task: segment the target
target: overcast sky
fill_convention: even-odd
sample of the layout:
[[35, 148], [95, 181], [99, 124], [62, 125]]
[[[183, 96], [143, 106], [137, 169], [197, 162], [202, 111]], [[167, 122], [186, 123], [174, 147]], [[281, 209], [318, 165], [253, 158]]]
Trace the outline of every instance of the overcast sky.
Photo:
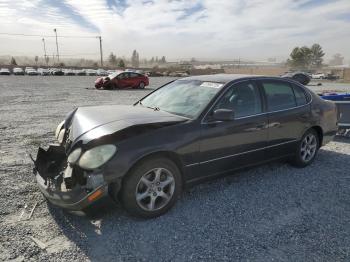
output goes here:
[[[173, 60], [195, 57], [199, 59], [244, 59], [265, 60], [270, 57], [276, 57], [280, 60], [286, 59], [294, 46], [308, 45], [320, 43], [329, 58], [338, 52], [350, 60], [350, 0], [204, 0], [79, 0], [0, 0], [0, 33], [8, 33], [54, 35], [53, 29], [57, 28], [58, 35], [73, 36], [102, 35], [105, 58], [112, 50], [119, 56], [131, 56], [132, 50], [137, 49], [141, 57], [164, 56]], [[0, 55], [43, 55], [42, 37], [5, 36], [0, 34]], [[59, 38], [59, 49], [63, 57], [98, 57], [99, 44], [97, 39], [79, 39]], [[56, 52], [54, 38], [45, 37], [49, 54]]]

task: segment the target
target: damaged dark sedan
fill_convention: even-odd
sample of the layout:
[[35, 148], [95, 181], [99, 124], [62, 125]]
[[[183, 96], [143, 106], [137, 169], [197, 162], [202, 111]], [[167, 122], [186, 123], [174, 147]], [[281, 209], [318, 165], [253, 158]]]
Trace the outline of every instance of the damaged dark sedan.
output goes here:
[[336, 106], [331, 102], [323, 100], [302, 85], [292, 80], [270, 77], [221, 74], [223, 75], [194, 76], [177, 80], [167, 84], [154, 91], [131, 106], [111, 105], [102, 106], [80, 107], [69, 113], [64, 121], [57, 127], [56, 134], [58, 144], [49, 146], [47, 150], [39, 148], [34, 170], [40, 190], [51, 203], [70, 210], [81, 210], [108, 196], [120, 201], [127, 211], [133, 215], [148, 218], [158, 216], [169, 210], [175, 203], [185, 186], [235, 170], [279, 159], [287, 159], [296, 167], [304, 167], [312, 163], [320, 147], [330, 141], [336, 133], [338, 117]]

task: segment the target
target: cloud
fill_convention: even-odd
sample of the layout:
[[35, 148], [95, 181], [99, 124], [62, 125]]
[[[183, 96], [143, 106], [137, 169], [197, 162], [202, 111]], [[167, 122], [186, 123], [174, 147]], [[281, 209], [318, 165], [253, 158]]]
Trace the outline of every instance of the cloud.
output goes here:
[[[350, 0], [273, 0], [269, 1], [261, 0], [111, 0], [0, 0], [0, 19], [6, 24], [0, 31], [7, 32], [51, 34], [53, 28], [57, 28], [59, 34], [70, 35], [101, 35], [103, 39], [104, 53], [115, 52], [120, 55], [130, 56], [133, 49], [137, 49], [142, 57], [160, 56], [164, 55], [173, 59], [194, 57], [212, 59], [231, 59], [235, 58], [264, 59], [271, 57], [286, 58], [293, 47], [299, 45], [310, 45], [316, 42], [321, 44], [329, 57], [338, 52], [350, 58], [350, 19]], [[16, 54], [40, 54], [42, 49], [35, 40], [26, 38], [14, 46], [13, 39], [0, 36], [0, 54], [10, 53]], [[63, 53], [96, 53], [97, 58], [98, 48], [97, 40], [71, 39], [60, 39], [60, 48]]]

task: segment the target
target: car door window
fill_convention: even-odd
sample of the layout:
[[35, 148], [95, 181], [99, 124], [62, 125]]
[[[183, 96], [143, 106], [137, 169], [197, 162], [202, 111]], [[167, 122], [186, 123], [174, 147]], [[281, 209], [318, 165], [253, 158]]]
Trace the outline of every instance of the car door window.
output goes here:
[[126, 73], [123, 73], [119, 75], [118, 78], [121, 79], [126, 79], [127, 75]]
[[271, 111], [275, 111], [287, 109], [292, 108], [296, 106], [296, 101], [292, 87], [287, 83], [280, 81], [262, 81], [262, 84], [266, 95], [268, 110]]
[[262, 113], [262, 105], [259, 91], [256, 85], [253, 82], [247, 81], [240, 83], [236, 84], [229, 89], [219, 101], [214, 108], [214, 110], [219, 109], [229, 109], [234, 111], [235, 118], [244, 117], [257, 114]]
[[305, 91], [300, 87], [296, 85], [293, 85], [293, 88], [296, 100], [297, 105], [299, 106], [307, 104], [308, 100], [308, 96], [307, 98]]

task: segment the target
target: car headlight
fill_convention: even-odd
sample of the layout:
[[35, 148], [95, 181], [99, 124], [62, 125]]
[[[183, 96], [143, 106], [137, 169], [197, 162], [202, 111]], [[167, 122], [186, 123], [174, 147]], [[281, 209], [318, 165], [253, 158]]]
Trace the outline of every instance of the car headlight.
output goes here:
[[115, 145], [107, 144], [108, 145], [104, 145], [98, 146], [87, 151], [81, 156], [79, 162], [79, 166], [84, 169], [93, 169], [97, 168], [101, 166], [113, 157], [113, 156], [117, 150], [116, 146]]
[[61, 131], [60, 131], [57, 139], [60, 144], [62, 144], [64, 139], [65, 132], [66, 130], [65, 129], [61, 129]]
[[82, 151], [81, 148], [78, 148], [76, 149], [72, 152], [69, 154], [68, 159], [67, 159], [69, 163], [74, 164], [78, 160], [80, 156]]
[[55, 132], [55, 136], [57, 140], [58, 139], [60, 132], [65, 122], [66, 121], [62, 121], [57, 127]]

